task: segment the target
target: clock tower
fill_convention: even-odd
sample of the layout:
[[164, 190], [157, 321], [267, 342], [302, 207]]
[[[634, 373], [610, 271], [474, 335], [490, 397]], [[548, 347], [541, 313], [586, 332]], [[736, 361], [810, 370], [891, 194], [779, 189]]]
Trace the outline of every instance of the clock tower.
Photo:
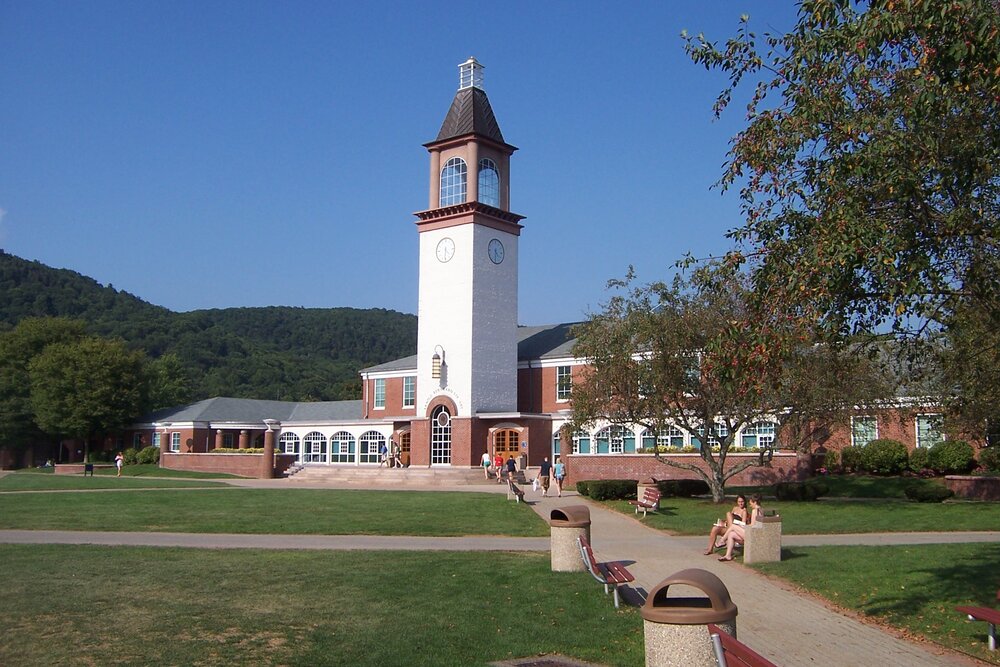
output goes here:
[[[486, 414], [512, 412], [517, 410], [517, 318], [518, 242], [523, 216], [512, 213], [509, 205], [510, 157], [517, 148], [505, 142], [483, 87], [483, 66], [473, 57], [460, 65], [460, 86], [435, 141], [425, 144], [430, 156], [429, 209], [416, 213], [419, 238], [419, 282], [417, 372], [417, 415], [431, 420], [430, 464], [451, 464], [451, 439], [457, 449], [468, 450], [469, 445], [462, 446], [462, 432], [471, 436], [477, 430], [473, 424], [460, 424]], [[449, 428], [448, 451], [434, 445], [434, 429]], [[479, 463], [457, 459], [456, 464]]]

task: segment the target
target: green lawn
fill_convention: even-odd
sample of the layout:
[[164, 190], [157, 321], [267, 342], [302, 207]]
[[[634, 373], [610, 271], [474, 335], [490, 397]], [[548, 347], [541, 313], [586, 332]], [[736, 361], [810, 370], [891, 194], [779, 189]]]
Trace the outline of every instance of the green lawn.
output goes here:
[[[766, 499], [763, 503], [765, 510], [776, 510], [782, 517], [782, 530], [784, 534], [802, 534], [937, 531], [1000, 531], [1000, 503], [958, 501], [939, 504], [913, 502], [887, 499], [867, 501], [842, 499], [811, 502], [780, 502]], [[643, 521], [654, 528], [682, 535], [707, 535], [712, 524], [732, 507], [732, 502], [718, 506], [707, 499], [663, 498], [659, 512], [649, 514]], [[609, 501], [608, 506], [631, 515], [635, 509], [624, 501]]]
[[[27, 529], [302, 534], [352, 534], [450, 536], [476, 535], [549, 536], [549, 527], [528, 505], [510, 502], [502, 495], [485, 493], [346, 490], [262, 489], [228, 487], [217, 490], [188, 490], [124, 493], [76, 493], [0, 494], [0, 528]], [[136, 483], [153, 480], [101, 479], [97, 482]], [[37, 476], [43, 480], [59, 478]]]
[[466, 666], [557, 651], [581, 660], [622, 667], [643, 664], [643, 622], [636, 608], [615, 609], [601, 587], [584, 573], [551, 573], [548, 553], [377, 552], [373, 553], [162, 549], [125, 547], [0, 545], [5, 584], [0, 589], [0, 627], [4, 627], [4, 641], [0, 643], [0, 665], [94, 664], [242, 665], [393, 665]]
[[78, 490], [113, 489], [174, 488], [199, 487], [224, 487], [224, 483], [181, 478], [171, 479], [156, 479], [140, 477], [121, 477], [101, 475], [92, 476], [40, 474], [25, 472], [19, 472], [0, 477], [0, 496], [4, 492], [17, 491]]
[[[203, 479], [243, 479], [239, 476], [226, 473], [220, 473], [178, 470], [163, 468], [156, 464], [136, 464], [123, 466], [122, 476], [135, 477], [169, 477]], [[116, 469], [112, 468], [98, 468], [94, 470], [97, 475], [105, 475], [116, 476]]]
[[786, 579], [841, 606], [928, 638], [937, 643], [995, 664], [1000, 664], [1000, 654], [986, 649], [986, 623], [971, 623], [953, 609], [957, 605], [996, 606], [997, 566], [1000, 561], [1000, 544], [962, 544], [912, 546], [785, 548], [781, 563], [756, 564], [751, 566], [767, 574]]

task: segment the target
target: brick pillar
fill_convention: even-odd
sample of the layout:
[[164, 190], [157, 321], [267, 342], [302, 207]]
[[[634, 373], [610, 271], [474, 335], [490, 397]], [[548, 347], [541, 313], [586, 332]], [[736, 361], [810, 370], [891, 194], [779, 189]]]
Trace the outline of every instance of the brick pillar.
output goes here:
[[223, 439], [223, 431], [220, 429], [216, 431], [215, 438], [215, 449], [219, 449], [224, 446]]
[[262, 463], [260, 473], [260, 477], [264, 479], [269, 479], [274, 477], [274, 450], [275, 432], [269, 428], [264, 435], [264, 451], [262, 459]]
[[247, 449], [249, 446], [249, 434], [248, 430], [240, 430], [239, 439], [239, 449]]

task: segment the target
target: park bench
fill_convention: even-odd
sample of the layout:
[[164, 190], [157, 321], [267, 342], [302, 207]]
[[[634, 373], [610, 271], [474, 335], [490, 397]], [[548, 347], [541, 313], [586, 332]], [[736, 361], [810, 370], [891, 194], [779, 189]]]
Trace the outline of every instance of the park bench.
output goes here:
[[609, 588], [613, 590], [615, 607], [619, 608], [620, 600], [618, 587], [634, 581], [634, 577], [620, 562], [609, 562], [601, 563], [597, 562], [592, 549], [586, 537], [580, 535], [577, 539], [581, 552], [581, 556], [587, 570], [598, 582], [603, 584], [607, 595]]
[[[985, 621], [988, 625], [988, 646], [989, 650], [997, 650], [996, 626], [1000, 623], [1000, 610], [985, 607], [959, 606], [955, 610], [968, 616], [969, 620], [980, 621]], [[998, 590], [997, 599], [1000, 600], [1000, 590]]]
[[515, 484], [512, 478], [508, 478], [507, 485], [508, 483], [508, 492], [507, 496], [508, 500], [514, 498], [518, 503], [523, 499], [524, 495], [524, 491], [519, 487]]
[[647, 511], [657, 511], [661, 497], [661, 493], [657, 488], [651, 487], [647, 487], [644, 492], [643, 497], [636, 500], [629, 501], [635, 508], [636, 515], [641, 510], [645, 518]]
[[712, 642], [715, 655], [719, 667], [776, 667], [773, 663], [764, 658], [714, 624], [708, 624], [708, 631]]

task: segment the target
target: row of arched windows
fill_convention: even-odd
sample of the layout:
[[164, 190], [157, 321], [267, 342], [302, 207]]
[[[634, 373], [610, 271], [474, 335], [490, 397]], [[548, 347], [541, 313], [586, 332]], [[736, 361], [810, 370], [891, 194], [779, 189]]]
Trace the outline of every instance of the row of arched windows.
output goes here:
[[[631, 429], [612, 424], [592, 433], [577, 432], [573, 437], [571, 454], [620, 454], [637, 453], [637, 448], [650, 452], [655, 446], [667, 449], [679, 449], [690, 446], [701, 449], [701, 433], [689, 434], [674, 425], [663, 429], [658, 433], [646, 428], [638, 435]], [[774, 444], [775, 423], [762, 421], [744, 428], [734, 443], [735, 448], [752, 449], [770, 447]], [[710, 446], [718, 446], [720, 438], [724, 438], [729, 434], [725, 426], [718, 423], [706, 440]], [[553, 454], [559, 454], [561, 450], [560, 434], [558, 430], [553, 435]]]
[[[467, 182], [468, 168], [466, 162], [458, 157], [453, 157], [447, 161], [441, 172], [439, 206], [443, 207], [463, 203], [467, 201]], [[483, 158], [479, 160], [478, 171], [478, 200], [490, 206], [499, 207], [499, 171], [495, 162], [489, 158]]]
[[294, 432], [283, 432], [279, 439], [279, 448], [283, 453], [296, 455], [297, 460], [306, 463], [380, 463], [380, 447], [387, 444], [387, 437], [375, 431], [367, 431], [356, 439], [349, 432], [339, 431], [328, 438], [318, 431], [311, 431], [301, 438]]

